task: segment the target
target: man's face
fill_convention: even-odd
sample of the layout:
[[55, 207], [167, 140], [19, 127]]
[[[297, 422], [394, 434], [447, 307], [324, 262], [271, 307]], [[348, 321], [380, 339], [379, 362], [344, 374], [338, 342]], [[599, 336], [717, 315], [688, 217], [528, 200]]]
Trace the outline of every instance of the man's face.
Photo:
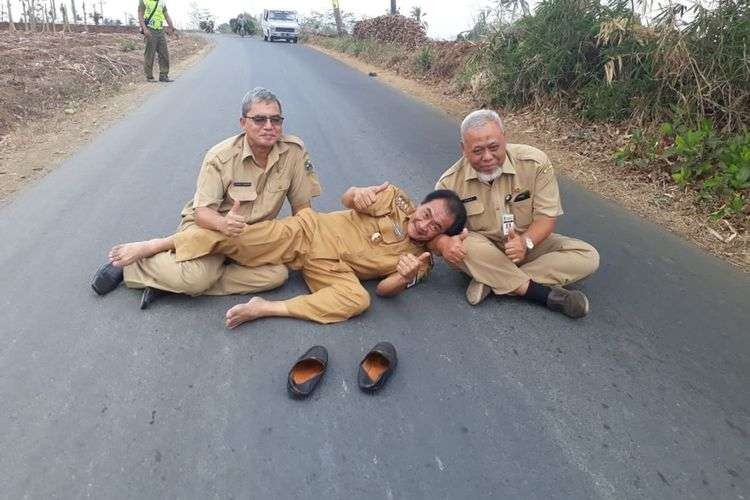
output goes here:
[[248, 142], [250, 146], [271, 147], [279, 140], [282, 134], [282, 122], [275, 124], [271, 121], [279, 121], [276, 119], [281, 118], [279, 106], [274, 102], [258, 102], [253, 104], [244, 117], [240, 117], [240, 124], [245, 131]]
[[497, 123], [491, 122], [481, 126], [468, 129], [462, 139], [462, 149], [465, 157], [469, 162], [472, 167], [481, 176], [491, 176], [499, 171], [506, 159], [506, 141], [503, 131]]
[[419, 205], [410, 218], [407, 227], [407, 232], [410, 238], [417, 241], [428, 241], [445, 232], [453, 223], [455, 219], [447, 210], [445, 200], [438, 199]]

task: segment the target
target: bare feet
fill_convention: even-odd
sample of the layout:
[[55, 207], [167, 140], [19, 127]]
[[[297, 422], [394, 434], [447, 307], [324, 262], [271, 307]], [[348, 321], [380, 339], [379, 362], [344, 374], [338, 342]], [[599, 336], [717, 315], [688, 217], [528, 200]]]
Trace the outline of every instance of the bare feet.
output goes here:
[[266, 315], [266, 307], [270, 302], [260, 297], [252, 297], [247, 303], [235, 305], [226, 312], [226, 327], [232, 329], [246, 322], [252, 321]]
[[110, 262], [115, 266], [122, 267], [133, 263], [143, 258], [153, 255], [152, 246], [153, 239], [148, 241], [145, 241], [121, 244], [115, 246], [110, 250], [109, 255]]

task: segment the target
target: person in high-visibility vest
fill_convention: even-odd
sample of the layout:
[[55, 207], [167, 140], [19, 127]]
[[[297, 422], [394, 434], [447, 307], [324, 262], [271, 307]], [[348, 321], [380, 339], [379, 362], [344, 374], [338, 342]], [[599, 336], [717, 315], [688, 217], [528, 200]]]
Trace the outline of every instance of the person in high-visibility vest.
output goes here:
[[174, 24], [168, 13], [165, 0], [139, 0], [138, 14], [141, 31], [144, 35], [146, 44], [144, 55], [144, 70], [147, 81], [155, 81], [153, 74], [153, 65], [156, 53], [159, 58], [159, 82], [171, 82], [169, 75], [169, 56], [166, 37], [164, 33], [165, 20], [170, 33], [174, 34]]

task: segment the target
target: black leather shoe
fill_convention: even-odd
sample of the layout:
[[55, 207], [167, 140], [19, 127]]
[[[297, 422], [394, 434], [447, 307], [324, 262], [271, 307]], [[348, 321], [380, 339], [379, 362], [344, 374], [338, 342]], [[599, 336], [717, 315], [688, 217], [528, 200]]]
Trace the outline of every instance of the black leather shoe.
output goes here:
[[123, 271], [121, 267], [118, 267], [108, 262], [100, 267], [97, 271], [91, 283], [91, 286], [96, 293], [100, 295], [105, 295], [115, 289], [123, 280]]
[[395, 347], [390, 342], [380, 342], [371, 349], [360, 363], [358, 374], [358, 386], [364, 391], [372, 392], [381, 388], [392, 374], [398, 363]]
[[328, 353], [325, 347], [321, 346], [313, 346], [298, 359], [289, 372], [287, 386], [288, 392], [291, 397], [301, 399], [310, 395], [323, 377], [326, 371], [328, 362]]
[[148, 309], [149, 305], [162, 296], [167, 295], [171, 293], [160, 289], [149, 287], [145, 287], [142, 294], [140, 305], [141, 310]]
[[175, 81], [169, 78], [170, 77], [161, 76], [159, 78], [159, 82], [172, 82]]

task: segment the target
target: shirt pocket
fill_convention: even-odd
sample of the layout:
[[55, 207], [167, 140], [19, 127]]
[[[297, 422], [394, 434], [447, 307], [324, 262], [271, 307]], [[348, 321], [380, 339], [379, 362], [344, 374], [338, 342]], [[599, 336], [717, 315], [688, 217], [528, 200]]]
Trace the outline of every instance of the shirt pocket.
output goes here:
[[531, 198], [518, 202], [512, 203], [510, 208], [514, 216], [514, 221], [516, 228], [520, 231], [526, 231], [532, 222], [532, 215], [533, 211], [532, 198]]
[[227, 190], [228, 194], [233, 200], [237, 200], [241, 202], [248, 202], [255, 201], [258, 197], [255, 186], [251, 185], [245, 185], [251, 183], [240, 183], [238, 180], [238, 183], [232, 183]]
[[464, 205], [467, 213], [467, 226], [469, 230], [476, 231], [487, 230], [487, 225], [485, 219], [484, 221], [485, 208], [481, 202], [477, 201], [473, 201]]

